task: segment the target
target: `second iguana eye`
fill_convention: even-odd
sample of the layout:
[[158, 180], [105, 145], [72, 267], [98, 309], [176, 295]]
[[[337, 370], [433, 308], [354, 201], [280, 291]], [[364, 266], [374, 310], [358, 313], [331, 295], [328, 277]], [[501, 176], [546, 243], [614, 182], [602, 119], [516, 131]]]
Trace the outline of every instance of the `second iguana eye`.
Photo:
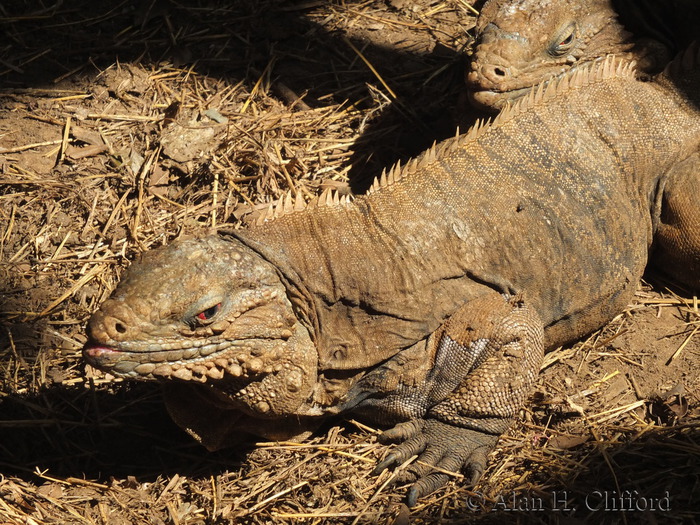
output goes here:
[[568, 52], [572, 47], [575, 41], [576, 24], [571, 24], [556, 38], [548, 50], [551, 55], [560, 56]]
[[201, 322], [205, 322], [211, 320], [219, 311], [221, 307], [221, 303], [217, 303], [219, 304], [214, 305], [207, 309], [202, 311], [195, 315], [196, 319]]

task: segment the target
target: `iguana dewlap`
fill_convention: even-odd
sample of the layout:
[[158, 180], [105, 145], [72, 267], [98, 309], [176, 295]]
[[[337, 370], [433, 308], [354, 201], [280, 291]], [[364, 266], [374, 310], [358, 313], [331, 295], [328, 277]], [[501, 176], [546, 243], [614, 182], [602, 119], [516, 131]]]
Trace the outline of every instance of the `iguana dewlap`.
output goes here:
[[355, 414], [381, 424], [396, 424], [382, 439], [401, 441], [379, 467], [397, 465], [418, 453], [406, 476], [417, 481], [409, 494], [409, 504], [443, 484], [448, 477], [430, 466], [453, 471], [466, 468], [474, 481], [484, 469], [486, 456], [522, 406], [535, 379], [543, 350], [583, 336], [607, 322], [630, 301], [643, 271], [658, 222], [659, 192], [669, 171], [700, 148], [698, 56], [688, 53], [672, 81], [638, 82], [631, 66], [611, 58], [549, 84], [498, 116], [495, 121], [437, 145], [403, 167], [395, 166], [366, 194], [352, 200], [328, 193], [309, 206], [287, 196], [262, 222], [250, 228], [203, 239], [181, 240], [143, 255], [90, 321], [84, 354], [88, 362], [111, 373], [138, 380], [158, 379], [166, 385], [168, 408], [175, 421], [211, 449], [234, 443], [245, 432], [279, 439], [312, 429], [322, 417], [342, 413]]

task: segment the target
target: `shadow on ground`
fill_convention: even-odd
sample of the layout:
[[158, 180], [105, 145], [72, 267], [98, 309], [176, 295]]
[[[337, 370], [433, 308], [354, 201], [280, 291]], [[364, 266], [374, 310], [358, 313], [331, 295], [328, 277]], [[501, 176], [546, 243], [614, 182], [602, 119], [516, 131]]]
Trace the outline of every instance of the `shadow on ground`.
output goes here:
[[177, 473], [197, 477], [239, 467], [245, 451], [218, 453], [208, 453], [189, 436], [172, 422], [164, 408], [160, 387], [155, 384], [122, 384], [110, 391], [79, 388], [51, 387], [31, 396], [8, 395], [0, 400], [0, 427], [3, 437], [0, 443], [0, 465], [4, 474], [12, 474], [27, 480], [36, 480], [37, 469], [59, 477], [79, 477], [107, 481], [112, 477], [134, 476], [146, 482]]
[[[27, 0], [0, 7], [0, 84], [4, 93], [20, 93], [26, 89], [55, 89], [76, 76], [92, 79], [117, 61], [157, 66], [164, 64], [222, 78], [232, 85], [241, 82], [273, 91], [291, 107], [301, 100], [312, 107], [343, 103], [361, 108], [377, 97], [386, 102], [381, 111], [361, 123], [361, 136], [353, 148], [351, 184], [359, 192], [386, 166], [415, 155], [435, 141], [453, 134], [457, 123], [463, 127], [472, 118], [460, 112], [463, 70], [460, 39], [451, 46], [429, 44], [430, 35], [403, 46], [401, 35], [424, 31], [417, 22], [391, 40], [384, 29], [375, 29], [373, 38], [333, 29], [334, 21], [308, 16], [313, 7], [326, 2], [288, 1], [185, 2], [127, 0], [115, 3], [79, 1], [44, 7]], [[40, 485], [37, 469], [59, 478], [83, 477], [107, 483], [112, 477], [136, 477], [144, 483], [162, 476], [177, 475], [203, 479], [240, 467], [250, 450], [207, 453], [172, 422], [165, 411], [157, 384], [118, 384], [107, 390], [62, 386], [60, 376], [46, 382], [36, 380], [26, 394], [4, 393], [0, 400], [0, 471]], [[513, 493], [466, 498], [450, 519], [459, 524], [490, 508], [483, 520], [554, 523], [611, 522], [647, 522], [690, 523], [700, 520], [700, 459], [698, 422], [689, 425], [634, 434], [632, 428], [624, 444], [586, 443], [562, 453], [552, 451], [550, 465]], [[44, 319], [37, 323], [8, 323], [13, 340], [0, 343], [3, 358], [19, 363], [39, 348], [63, 348], [54, 326]], [[46, 297], [29, 289], [16, 289], [17, 305], [2, 310], [42, 311]], [[362, 2], [347, 1], [334, 12], [352, 18]], [[369, 60], [397, 97], [393, 98], [353, 48]], [[660, 508], [653, 513], [639, 514], [636, 506], [652, 504], [653, 499]], [[55, 325], [81, 322], [69, 315], [52, 319]], [[22, 368], [43, 377], [44, 371], [26, 362]], [[9, 101], [0, 99], [0, 113], [13, 110]], [[3, 367], [8, 377], [20, 371]], [[602, 510], [588, 509], [602, 503]]]
[[[164, 410], [158, 386], [149, 384], [122, 385], [111, 393], [81, 389], [50, 388], [34, 396], [7, 396], [0, 401], [0, 428], [3, 438], [0, 444], [0, 463], [4, 475], [11, 475], [38, 483], [37, 471], [60, 478], [83, 478], [107, 484], [114, 478], [135, 477], [140, 482], [152, 482], [163, 476], [176, 475], [205, 479], [240, 467], [250, 449], [208, 453], [172, 423]], [[619, 523], [627, 517], [630, 523], [691, 523], [700, 518], [700, 421], [692, 420], [676, 427], [656, 428], [625, 440], [623, 444], [589, 443], [565, 451], [550, 449], [546, 469], [532, 465], [537, 472], [528, 482], [506, 493], [484, 495], [478, 491], [464, 496], [463, 505], [454, 507], [447, 517], [451, 522], [475, 519], [498, 522], [549, 523]], [[557, 467], [567, 474], [558, 476]]]

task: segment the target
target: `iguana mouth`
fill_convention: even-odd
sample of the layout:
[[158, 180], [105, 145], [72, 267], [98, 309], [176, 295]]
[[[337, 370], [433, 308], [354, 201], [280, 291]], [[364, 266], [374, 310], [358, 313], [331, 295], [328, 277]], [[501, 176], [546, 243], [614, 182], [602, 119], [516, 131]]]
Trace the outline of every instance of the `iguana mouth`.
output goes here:
[[523, 96], [533, 88], [533, 86], [526, 87], [512, 90], [503, 91], [495, 90], [480, 90], [470, 91], [468, 95], [471, 103], [475, 106], [485, 110], [489, 110], [493, 111], [502, 109], [507, 102], [513, 102]]
[[[507, 102], [513, 103], [533, 90], [540, 87], [544, 89], [552, 82], [557, 82], [565, 76], [571, 73], [571, 70], [566, 70], [557, 74], [553, 74], [545, 80], [533, 83], [522, 87], [497, 89], [499, 88], [487, 89], [480, 89], [478, 83], [471, 83], [471, 88], [468, 94], [470, 101], [476, 106], [482, 109], [494, 111], [495, 110], [500, 111]], [[577, 68], [586, 63], [576, 64]]]
[[126, 349], [119, 349], [105, 345], [88, 343], [83, 350], [84, 359], [94, 367], [124, 378], [153, 379], [175, 379], [202, 382], [222, 379], [227, 375], [240, 379], [253, 378], [274, 372], [276, 367], [269, 363], [275, 361], [274, 356], [267, 352], [262, 356], [252, 356], [247, 343], [245, 347], [237, 345], [235, 341], [226, 341], [212, 342], [203, 340], [193, 341], [193, 345], [187, 348], [168, 349], [169, 343], [148, 346], [158, 348], [137, 351]]
[[471, 103], [480, 108], [485, 110], [500, 111], [508, 102], [513, 103], [530, 92], [534, 89], [543, 89], [549, 86], [553, 82], [557, 82], [565, 76], [570, 76], [573, 71], [591, 63], [601, 61], [597, 58], [593, 60], [578, 63], [570, 69], [562, 71], [557, 74], [553, 74], [547, 79], [521, 87], [509, 89], [479, 89], [479, 84], [475, 82], [470, 84], [471, 88], [468, 93], [469, 98]]

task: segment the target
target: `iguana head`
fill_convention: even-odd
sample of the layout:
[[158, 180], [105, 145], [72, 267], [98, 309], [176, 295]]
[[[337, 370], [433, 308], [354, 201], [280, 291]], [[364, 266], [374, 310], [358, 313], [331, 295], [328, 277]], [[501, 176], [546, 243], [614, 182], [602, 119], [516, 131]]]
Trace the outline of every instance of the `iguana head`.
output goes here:
[[307, 416], [313, 411], [311, 397], [317, 378], [318, 355], [307, 330], [295, 316], [284, 287], [274, 267], [238, 241], [216, 237], [176, 241], [169, 246], [148, 252], [130, 267], [125, 277], [110, 297], [91, 318], [87, 326], [88, 340], [83, 352], [85, 358], [91, 365], [117, 376], [135, 379], [201, 384], [197, 391], [199, 397], [204, 392], [211, 402], [242, 413], [247, 417], [271, 420], [284, 416]]
[[624, 53], [631, 48], [630, 35], [618, 22], [610, 0], [490, 0], [483, 6], [476, 26], [477, 40], [475, 53], [467, 77], [467, 83], [472, 103], [485, 109], [499, 110], [509, 101], [515, 100], [541, 81], [561, 75], [573, 67], [583, 63], [603, 58], [607, 55]]

